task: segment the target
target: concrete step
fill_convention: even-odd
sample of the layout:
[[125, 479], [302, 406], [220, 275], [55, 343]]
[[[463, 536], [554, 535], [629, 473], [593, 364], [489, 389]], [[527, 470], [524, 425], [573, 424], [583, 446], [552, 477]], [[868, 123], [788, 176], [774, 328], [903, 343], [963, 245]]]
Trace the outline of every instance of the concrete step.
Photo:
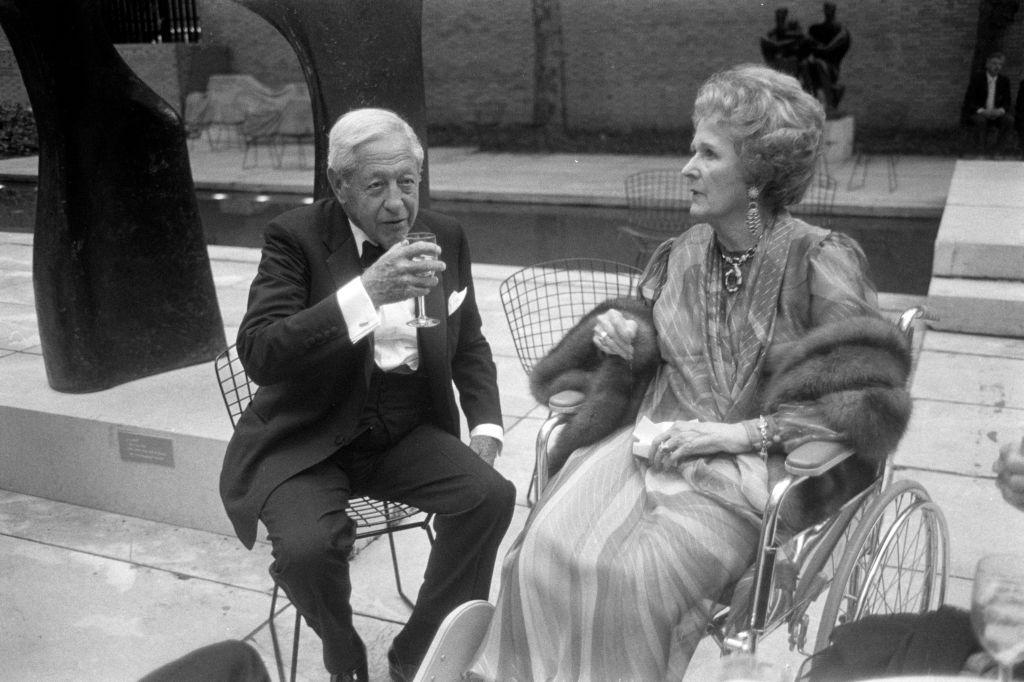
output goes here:
[[939, 231], [936, 240], [932, 276], [959, 278], [988, 278], [1024, 281], [1024, 190], [1024, 161], [960, 161], [956, 163], [949, 187]]
[[1024, 338], [1024, 281], [939, 277], [933, 276], [929, 287], [928, 306], [930, 314], [938, 319], [929, 321], [930, 328], [947, 331]]
[[986, 278], [1016, 280], [1024, 280], [1024, 206], [987, 206], [949, 204], [944, 210], [936, 240], [933, 261], [933, 276], [959, 278]]

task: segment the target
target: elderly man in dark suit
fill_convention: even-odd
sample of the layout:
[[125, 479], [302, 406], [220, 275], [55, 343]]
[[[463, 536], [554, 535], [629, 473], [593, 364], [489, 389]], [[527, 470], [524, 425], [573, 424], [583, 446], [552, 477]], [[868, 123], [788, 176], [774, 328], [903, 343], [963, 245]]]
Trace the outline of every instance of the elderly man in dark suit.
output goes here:
[[[467, 238], [456, 221], [417, 206], [423, 150], [412, 128], [392, 111], [363, 108], [342, 116], [330, 131], [328, 177], [335, 197], [287, 212], [270, 223], [236, 346], [246, 371], [260, 387], [237, 426], [227, 450], [221, 476], [221, 496], [239, 537], [248, 548], [255, 542], [258, 518], [266, 525], [273, 548], [272, 574], [322, 641], [325, 666], [335, 680], [367, 680], [366, 649], [353, 627], [348, 562], [356, 528], [346, 512], [349, 497], [363, 495], [408, 503], [434, 514], [436, 536], [415, 608], [387, 654], [392, 679], [411, 679], [440, 622], [454, 606], [470, 599], [487, 598], [498, 545], [510, 523], [516, 490], [491, 466], [501, 447], [501, 418], [495, 368], [475, 300]], [[434, 327], [418, 329], [408, 326], [415, 296], [426, 296], [426, 313], [440, 322]], [[471, 431], [468, 446], [458, 438], [460, 421], [453, 381]], [[437, 244], [406, 241], [410, 230], [433, 232]]]
[[[971, 78], [963, 101], [962, 112], [963, 123], [970, 126], [974, 132], [977, 154], [992, 155], [1002, 152], [1006, 137], [1013, 128], [1014, 118], [1011, 112], [1011, 85], [1009, 79], [1000, 73], [1005, 65], [1005, 56], [997, 51], [987, 58], [984, 72], [976, 74]], [[996, 133], [995, 146], [989, 147], [988, 142], [989, 132], [994, 129]]]

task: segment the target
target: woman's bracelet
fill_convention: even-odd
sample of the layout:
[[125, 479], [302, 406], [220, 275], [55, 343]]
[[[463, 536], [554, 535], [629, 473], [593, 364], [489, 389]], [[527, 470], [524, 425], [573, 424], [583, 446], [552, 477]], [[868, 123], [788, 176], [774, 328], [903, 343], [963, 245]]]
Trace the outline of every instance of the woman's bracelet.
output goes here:
[[762, 460], [767, 460], [768, 450], [770, 441], [768, 431], [768, 423], [767, 418], [763, 415], [759, 415], [757, 422], [758, 431], [760, 436], [760, 444], [759, 455]]

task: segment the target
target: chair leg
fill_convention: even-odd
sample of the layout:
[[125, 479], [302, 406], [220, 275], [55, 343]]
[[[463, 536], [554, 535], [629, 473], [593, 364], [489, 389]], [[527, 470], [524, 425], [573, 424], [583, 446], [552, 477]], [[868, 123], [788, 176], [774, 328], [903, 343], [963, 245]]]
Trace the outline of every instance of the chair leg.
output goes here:
[[390, 548], [393, 568], [397, 590], [403, 601], [408, 605], [410, 609], [414, 608], [414, 604], [405, 594], [402, 587], [396, 549], [393, 532], [388, 532], [387, 536]]
[[297, 674], [297, 661], [299, 649], [299, 645], [301, 624], [301, 615], [296, 608], [295, 622], [294, 624], [293, 645], [290, 678], [290, 682], [295, 682]]
[[285, 677], [281, 649], [276, 629], [275, 621], [277, 600], [280, 588], [275, 581], [272, 597], [269, 617], [268, 621], [279, 679], [284, 682], [286, 678]]

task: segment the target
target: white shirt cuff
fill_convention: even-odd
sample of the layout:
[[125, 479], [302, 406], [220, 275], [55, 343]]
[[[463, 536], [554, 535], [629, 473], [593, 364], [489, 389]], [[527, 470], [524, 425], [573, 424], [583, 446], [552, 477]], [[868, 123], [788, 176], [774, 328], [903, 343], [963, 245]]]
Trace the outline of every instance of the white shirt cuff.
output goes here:
[[502, 427], [496, 424], [479, 424], [470, 431], [470, 436], [489, 436], [496, 439], [502, 443], [504, 442], [503, 435], [503, 431]]
[[357, 277], [339, 289], [336, 294], [336, 299], [348, 329], [350, 339], [354, 344], [365, 337], [380, 325], [380, 318], [362, 283], [361, 278]]

